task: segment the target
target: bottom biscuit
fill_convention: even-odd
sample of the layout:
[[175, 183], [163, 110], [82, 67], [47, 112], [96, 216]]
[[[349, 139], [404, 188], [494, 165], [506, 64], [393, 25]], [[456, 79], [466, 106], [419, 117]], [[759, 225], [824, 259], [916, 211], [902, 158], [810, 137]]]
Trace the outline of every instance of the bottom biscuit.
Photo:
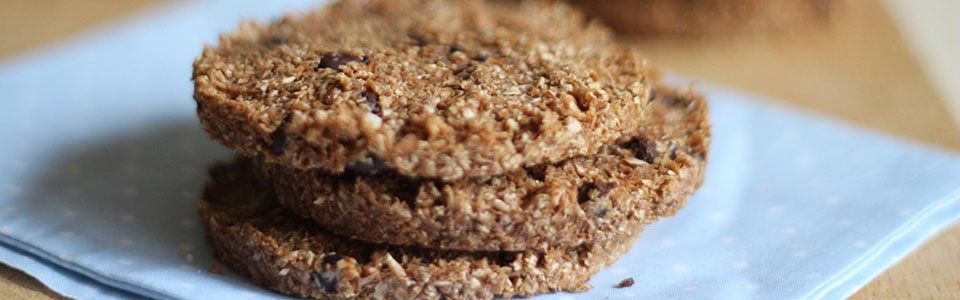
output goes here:
[[519, 252], [470, 252], [381, 245], [339, 237], [325, 231], [313, 222], [281, 209], [271, 191], [255, 179], [248, 160], [239, 159], [232, 164], [217, 165], [211, 169], [200, 210], [210, 238], [218, 257], [233, 268], [250, 276], [256, 284], [286, 294], [317, 298], [374, 298], [399, 299], [422, 298], [482, 298], [528, 296], [557, 291], [583, 291], [590, 288], [586, 282], [597, 272], [628, 250], [640, 231], [640, 227], [630, 230], [629, 235], [572, 248]]

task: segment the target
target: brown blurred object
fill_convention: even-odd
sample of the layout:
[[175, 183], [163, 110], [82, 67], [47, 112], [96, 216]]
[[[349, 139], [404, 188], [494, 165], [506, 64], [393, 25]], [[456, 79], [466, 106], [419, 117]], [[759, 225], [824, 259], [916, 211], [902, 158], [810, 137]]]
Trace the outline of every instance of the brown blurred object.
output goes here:
[[[837, 17], [832, 29], [803, 32], [764, 38], [713, 39], [706, 41], [647, 39], [633, 42], [656, 64], [680, 73], [766, 95], [788, 103], [888, 133], [960, 152], [960, 134], [913, 56], [907, 48], [880, 2], [873, 0], [853, 0]], [[6, 56], [58, 40], [156, 2], [148, 0], [7, 0], [0, 4], [0, 56]], [[867, 286], [852, 298], [858, 299], [921, 298], [960, 298], [960, 228], [955, 228], [942, 234]], [[19, 271], [0, 265], [0, 299], [49, 299], [57, 296]]]
[[816, 26], [827, 22], [833, 12], [836, 0], [702, 0], [698, 1], [680, 0], [572, 0], [591, 15], [602, 19], [607, 24], [625, 34], [648, 35], [673, 35], [692, 36], [725, 35], [763, 32], [773, 30], [791, 30], [808, 26]]

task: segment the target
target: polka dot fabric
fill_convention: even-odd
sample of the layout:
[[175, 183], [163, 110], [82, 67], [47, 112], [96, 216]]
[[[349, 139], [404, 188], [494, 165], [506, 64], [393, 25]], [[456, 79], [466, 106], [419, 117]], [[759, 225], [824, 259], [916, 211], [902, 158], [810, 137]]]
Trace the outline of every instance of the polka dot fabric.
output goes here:
[[[229, 152], [208, 140], [196, 122], [189, 78], [190, 66], [200, 44], [214, 41], [217, 33], [234, 27], [240, 18], [265, 18], [308, 5], [300, 1], [211, 1], [178, 3], [149, 12], [48, 49], [0, 63], [0, 93], [6, 107], [0, 111], [0, 251], [0, 262], [25, 270], [58, 292], [74, 298], [125, 298], [129, 297], [242, 299], [278, 296], [251, 284], [213, 259], [196, 211], [207, 164], [230, 158]], [[593, 290], [580, 294], [550, 294], [535, 299], [742, 298], [836, 298], [849, 295], [960, 216], [960, 160], [954, 155], [882, 136], [719, 87], [701, 86], [711, 100], [714, 137], [706, 183], [679, 215], [648, 227], [629, 253], [592, 279]], [[632, 286], [616, 288], [625, 278], [634, 278]]]

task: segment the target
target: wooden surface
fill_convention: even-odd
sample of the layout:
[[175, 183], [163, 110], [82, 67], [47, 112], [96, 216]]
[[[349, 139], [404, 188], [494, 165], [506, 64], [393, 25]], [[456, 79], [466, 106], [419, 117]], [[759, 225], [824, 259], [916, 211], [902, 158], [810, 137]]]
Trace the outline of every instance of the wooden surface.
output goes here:
[[[869, 0], [850, 0], [833, 26], [771, 37], [759, 37], [717, 40], [634, 40], [635, 44], [657, 65], [699, 78], [748, 90], [867, 127], [931, 144], [953, 151], [960, 151], [960, 133], [886, 13], [878, 2]], [[0, 58], [47, 44], [149, 5], [158, 0], [4, 0], [0, 5]], [[853, 298], [960, 298], [960, 228], [956, 227], [944, 233], [863, 289]], [[0, 299], [46, 299], [59, 297], [21, 272], [0, 265]]]

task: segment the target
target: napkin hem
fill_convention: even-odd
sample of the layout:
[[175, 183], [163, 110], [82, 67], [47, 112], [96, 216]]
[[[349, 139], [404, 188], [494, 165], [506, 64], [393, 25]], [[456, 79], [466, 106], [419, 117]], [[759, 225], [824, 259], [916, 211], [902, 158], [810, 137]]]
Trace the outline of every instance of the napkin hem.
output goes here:
[[808, 299], [819, 299], [830, 298], [845, 299], [850, 297], [883, 273], [892, 268], [895, 264], [878, 268], [870, 266], [883, 257], [895, 257], [897, 262], [916, 251], [922, 245], [959, 220], [960, 216], [955, 210], [960, 211], [960, 188], [950, 193], [945, 199], [927, 207], [888, 235], [875, 246], [815, 288], [804, 297]]
[[[173, 299], [173, 296], [139, 286], [133, 283], [113, 278], [113, 276], [102, 274], [91, 268], [58, 257], [38, 247], [29, 244], [7, 235], [0, 234], [0, 247], [21, 251], [38, 259], [45, 260], [54, 266], [64, 269], [64, 271], [72, 272], [78, 275], [88, 278], [94, 282], [113, 288], [133, 294], [155, 299]], [[33, 276], [32, 272], [27, 274]]]
[[10, 245], [0, 243], [0, 262], [11, 268], [24, 273], [36, 280], [44, 287], [58, 295], [74, 299], [126, 298], [131, 296], [126, 292], [91, 280], [82, 274], [66, 269], [59, 265], [53, 264], [40, 257], [27, 253]]

